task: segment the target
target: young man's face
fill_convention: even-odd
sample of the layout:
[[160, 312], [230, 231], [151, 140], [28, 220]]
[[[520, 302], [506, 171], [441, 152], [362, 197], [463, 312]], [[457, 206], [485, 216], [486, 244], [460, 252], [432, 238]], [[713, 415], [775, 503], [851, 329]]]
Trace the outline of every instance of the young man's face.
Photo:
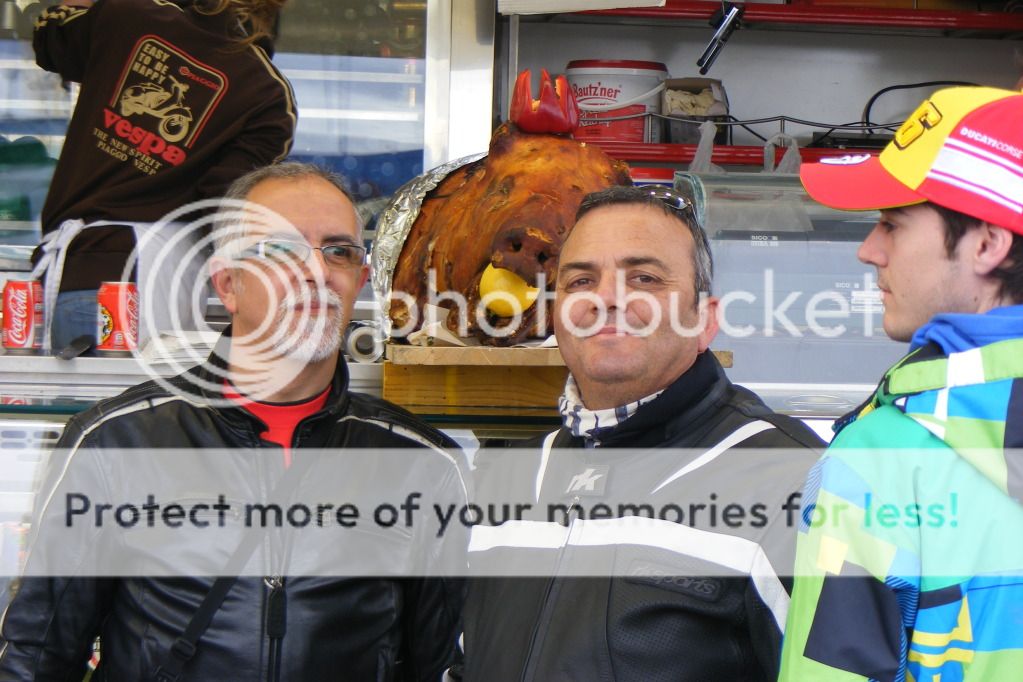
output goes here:
[[882, 211], [880, 220], [859, 248], [858, 257], [864, 263], [875, 266], [884, 306], [883, 327], [888, 336], [897, 341], [909, 341], [916, 330], [937, 314], [952, 312], [977, 312], [977, 294], [970, 285], [973, 279], [964, 257], [965, 248], [958, 248], [951, 258], [946, 251], [944, 222], [938, 213], [930, 206], [918, 205]]
[[[225, 305], [232, 314], [233, 335], [236, 340], [273, 355], [288, 356], [300, 361], [314, 362], [336, 357], [343, 329], [351, 317], [355, 299], [368, 274], [367, 265], [341, 266], [329, 265], [319, 251], [313, 250], [306, 259], [276, 260], [256, 257], [248, 258], [234, 270], [231, 292]], [[252, 248], [267, 237], [319, 247], [334, 244], [362, 245], [354, 206], [342, 192], [325, 180], [313, 175], [291, 179], [270, 179], [257, 184], [247, 197], [247, 201], [269, 208], [284, 219], [280, 225], [256, 224], [247, 229], [244, 241]]]
[[[611, 205], [591, 210], [575, 225], [560, 254], [554, 315], [554, 328], [564, 360], [574, 376], [587, 408], [600, 409], [621, 405], [667, 387], [693, 364], [698, 353], [705, 351], [716, 331], [714, 300], [709, 303], [709, 324], [700, 327], [692, 255], [694, 243], [687, 227], [655, 207], [640, 205]], [[683, 326], [689, 333], [679, 333]]]

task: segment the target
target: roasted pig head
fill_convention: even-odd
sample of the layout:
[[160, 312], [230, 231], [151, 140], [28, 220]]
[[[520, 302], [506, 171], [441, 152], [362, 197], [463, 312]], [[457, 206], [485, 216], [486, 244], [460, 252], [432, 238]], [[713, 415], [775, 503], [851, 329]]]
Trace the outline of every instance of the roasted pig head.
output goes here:
[[[511, 345], [531, 336], [544, 336], [550, 333], [550, 314], [539, 315], [538, 306], [545, 305], [544, 297], [528, 293], [534, 288], [553, 289], [560, 247], [574, 223], [574, 216], [584, 195], [614, 185], [632, 184], [626, 164], [610, 159], [600, 148], [580, 143], [562, 134], [524, 132], [516, 121], [526, 118], [528, 127], [537, 127], [541, 118], [560, 133], [570, 124], [573, 129], [578, 120], [574, 100], [563, 76], [555, 82], [544, 71], [540, 100], [530, 99], [528, 72], [519, 78], [512, 106], [513, 122], [501, 125], [494, 133], [487, 156], [452, 172], [424, 199], [418, 216], [407, 237], [393, 274], [392, 289], [415, 300], [417, 311], [393, 297], [390, 312], [394, 327], [408, 333], [419, 328], [424, 304], [432, 297], [435, 303], [449, 309], [446, 326], [455, 333], [472, 335], [491, 345]], [[481, 279], [486, 287], [493, 282], [515, 282], [509, 289], [526, 295], [500, 295], [495, 302], [481, 306]], [[506, 303], [509, 297], [522, 301], [522, 315], [509, 315]], [[444, 300], [444, 292], [456, 292], [467, 305], [461, 307], [457, 300]], [[500, 277], [483, 277], [488, 268], [500, 270]], [[499, 334], [488, 333], [488, 326]]]

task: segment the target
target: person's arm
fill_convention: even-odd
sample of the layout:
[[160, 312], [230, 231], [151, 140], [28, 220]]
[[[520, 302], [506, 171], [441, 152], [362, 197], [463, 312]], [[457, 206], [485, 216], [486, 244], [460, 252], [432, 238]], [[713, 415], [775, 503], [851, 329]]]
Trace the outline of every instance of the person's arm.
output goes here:
[[778, 673], [781, 651], [782, 627], [778, 622], [770, 605], [764, 601], [764, 596], [752, 579], [748, 585], [744, 596], [745, 604], [746, 622], [754, 655], [765, 679], [774, 680]]
[[79, 485], [85, 486], [99, 474], [94, 459], [85, 457], [71, 461], [76, 451], [66, 449], [80, 432], [72, 419], [50, 458], [44, 483], [37, 494], [32, 543], [29, 550], [27, 575], [16, 582], [12, 599], [0, 620], [0, 680], [81, 680], [95, 639], [105, 616], [114, 587], [113, 580], [86, 576], [50, 577], [45, 569], [37, 572], [30, 569], [39, 562], [58, 562], [70, 575], [70, 564], [87, 565], [92, 552], [100, 551], [93, 531], [61, 535], [58, 541], [48, 540], [45, 530], [48, 525], [62, 525], [63, 518], [56, 502], [46, 503]]
[[912, 588], [887, 579], [886, 550], [880, 546], [883, 542], [864, 531], [862, 504], [846, 498], [859, 482], [857, 475], [839, 459], [826, 456], [810, 474], [803, 500], [803, 510], [814, 504], [813, 512], [802, 517], [797, 546], [794, 585], [783, 644], [780, 681], [863, 682], [873, 679], [895, 679], [905, 671], [907, 635], [898, 592]]
[[[750, 640], [753, 650], [765, 679], [774, 680], [779, 672], [783, 632], [792, 588], [792, 577], [796, 551], [796, 527], [789, 524], [789, 516], [784, 507], [792, 491], [798, 491], [806, 474], [805, 468], [785, 465], [785, 469], [791, 469], [792, 480], [772, 480], [772, 486], [783, 495], [773, 500], [767, 508], [775, 510], [759, 541], [763, 555], [762, 561], [749, 581], [745, 595], [746, 617]], [[778, 457], [795, 460], [802, 452], [777, 450]], [[805, 461], [807, 468], [813, 464], [812, 453], [805, 450], [806, 458], [798, 457], [799, 462]], [[764, 458], [775, 456], [775, 451], [761, 452]]]
[[16, 594], [7, 608], [0, 637], [0, 679], [45, 681], [82, 680], [93, 642], [98, 633], [113, 587], [112, 579], [86, 578], [24, 577], [19, 580]]
[[63, 4], [45, 10], [38, 19], [33, 36], [33, 45], [37, 64], [44, 69], [58, 74], [66, 81], [81, 82], [89, 54], [93, 29], [97, 19], [99, 8], [92, 5], [104, 2], [100, 0], [95, 3], [91, 0], [69, 0]]
[[228, 187], [235, 179], [248, 172], [284, 159], [290, 152], [297, 123], [297, 110], [290, 84], [270, 63], [268, 57], [256, 46], [248, 48], [265, 61], [268, 77], [260, 91], [251, 91], [250, 96], [259, 107], [229, 143], [220, 149], [197, 184], [199, 194], [204, 198], [216, 198], [222, 196]]
[[402, 679], [406, 682], [437, 682], [448, 668], [456, 662], [457, 640], [461, 627], [460, 615], [465, 593], [465, 580], [461, 578], [442, 577], [405, 580], [403, 591], [407, 610], [403, 625], [403, 635], [406, 660], [402, 668]]
[[[467, 569], [468, 528], [456, 520], [446, 527], [441, 537], [436, 536], [440, 528], [431, 522], [419, 528], [418, 551], [424, 562], [419, 568], [425, 577], [407, 579], [403, 584], [405, 611], [403, 615], [403, 646], [405, 659], [402, 669], [402, 681], [407, 682], [437, 682], [445, 671], [456, 662], [458, 651], [457, 640], [462, 628], [461, 614], [467, 585], [464, 576]], [[469, 500], [468, 473], [459, 459], [453, 462], [443, 479], [437, 483], [431, 502], [442, 507], [467, 505]], [[449, 451], [460, 459], [462, 453], [453, 447]], [[423, 507], [433, 506], [424, 501]]]

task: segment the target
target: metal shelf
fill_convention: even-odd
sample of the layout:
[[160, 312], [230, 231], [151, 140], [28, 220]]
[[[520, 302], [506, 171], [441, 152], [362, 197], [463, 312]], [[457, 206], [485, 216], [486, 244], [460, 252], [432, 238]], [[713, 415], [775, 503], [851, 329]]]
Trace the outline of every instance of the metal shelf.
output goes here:
[[[6, 418], [10, 415], [71, 414], [81, 411], [99, 399], [114, 396], [128, 388], [149, 380], [155, 375], [170, 377], [182, 370], [168, 363], [144, 364], [142, 360], [130, 356], [122, 358], [93, 358], [89, 357], [64, 360], [55, 357], [38, 355], [32, 356], [0, 354], [0, 417]], [[350, 390], [380, 396], [382, 383], [382, 365], [348, 362]]]
[[[590, 140], [587, 144], [596, 144], [613, 158], [631, 161], [666, 163], [690, 163], [693, 159], [697, 146], [688, 144], [653, 144], [622, 142], [597, 142]], [[713, 163], [720, 165], [763, 165], [763, 146], [737, 146], [715, 145], [712, 157]], [[880, 150], [859, 149], [811, 148], [800, 148], [801, 160], [811, 162], [826, 157], [840, 156], [848, 154], [878, 154]], [[784, 151], [780, 147], [776, 155], [776, 160], [780, 161]]]
[[[1023, 13], [977, 12], [878, 7], [826, 6], [806, 4], [771, 4], [746, 2], [742, 21], [745, 26], [772, 25], [830, 27], [900, 28], [949, 33], [966, 32], [972, 34], [988, 34], [992, 37], [1023, 33]], [[574, 16], [619, 17], [672, 21], [709, 21], [714, 12], [721, 6], [717, 3], [695, 0], [667, 0], [665, 7], [636, 8], [587, 11]]]

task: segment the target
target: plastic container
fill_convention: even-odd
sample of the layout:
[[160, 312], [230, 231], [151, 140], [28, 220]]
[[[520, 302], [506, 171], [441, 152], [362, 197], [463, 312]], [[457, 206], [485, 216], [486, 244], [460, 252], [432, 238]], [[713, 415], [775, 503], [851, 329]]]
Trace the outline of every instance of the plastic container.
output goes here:
[[[574, 136], [577, 140], [598, 142], [603, 141], [654, 143], [661, 141], [661, 125], [659, 119], [643, 114], [657, 114], [660, 110], [660, 93], [669, 74], [665, 65], [657, 62], [625, 60], [575, 60], [568, 63], [565, 73], [581, 110], [581, 123]], [[629, 115], [639, 115], [634, 118], [606, 120]]]

